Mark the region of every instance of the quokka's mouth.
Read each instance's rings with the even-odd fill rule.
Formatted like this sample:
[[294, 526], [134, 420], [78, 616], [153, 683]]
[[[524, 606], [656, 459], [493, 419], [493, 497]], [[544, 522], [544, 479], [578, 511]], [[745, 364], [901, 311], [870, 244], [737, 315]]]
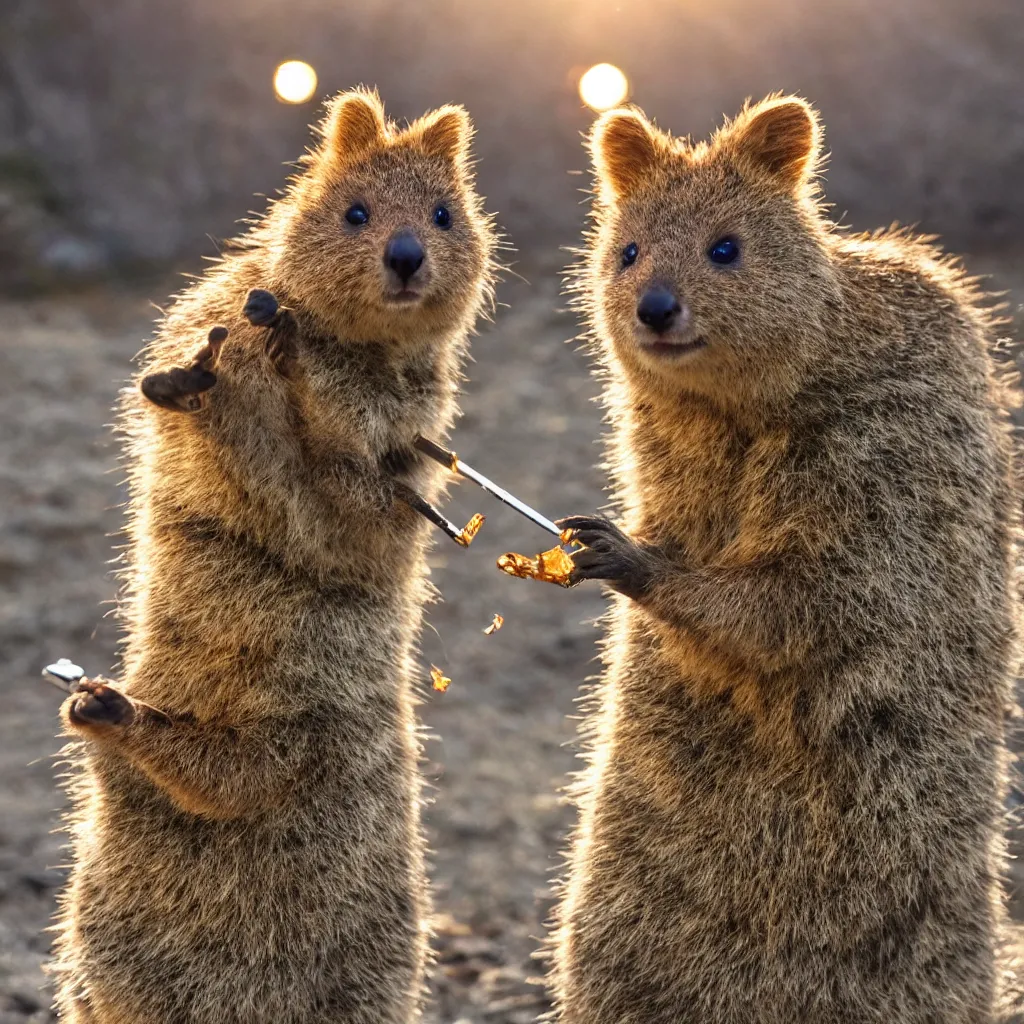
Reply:
[[678, 358], [706, 347], [707, 343], [705, 339], [700, 337], [687, 340], [671, 341], [660, 339], [639, 343], [643, 351], [656, 356], [666, 358]]
[[392, 304], [400, 305], [404, 305], [416, 303], [422, 299], [422, 293], [414, 289], [405, 288], [389, 293], [386, 297], [386, 301]]

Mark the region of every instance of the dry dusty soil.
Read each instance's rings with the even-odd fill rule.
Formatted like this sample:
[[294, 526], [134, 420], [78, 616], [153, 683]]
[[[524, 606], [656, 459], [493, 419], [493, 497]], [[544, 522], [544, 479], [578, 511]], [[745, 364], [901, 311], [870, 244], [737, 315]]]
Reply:
[[[546, 544], [544, 534], [465, 484], [452, 492], [451, 518], [463, 521], [477, 509], [489, 517], [473, 548], [463, 552], [439, 539], [430, 562], [443, 600], [430, 609], [421, 647], [423, 718], [432, 736], [425, 747], [433, 800], [428, 810], [438, 922], [434, 1020], [526, 1024], [547, 1008], [542, 990], [527, 980], [541, 970], [533, 958], [550, 904], [550, 884], [572, 814], [557, 795], [574, 763], [574, 702], [586, 677], [595, 673], [595, 621], [605, 605], [597, 587], [567, 590], [499, 575], [493, 561], [504, 550], [535, 551]], [[46, 930], [62, 880], [61, 795], [56, 783], [56, 712], [61, 696], [38, 678], [42, 665], [67, 655], [94, 672], [115, 667], [117, 626], [109, 614], [116, 591], [109, 561], [115, 556], [124, 495], [109, 423], [112, 405], [153, 318], [147, 299], [162, 300], [174, 283], [140, 292], [112, 289], [0, 306], [0, 629], [0, 1024], [50, 1021], [44, 968], [49, 942]], [[558, 294], [557, 265], [505, 286], [496, 322], [477, 339], [455, 444], [463, 457], [551, 516], [596, 509], [603, 500], [596, 445], [601, 420], [586, 356], [569, 343], [577, 328]], [[427, 669], [433, 661], [454, 680], [444, 695], [430, 691]], [[991, 261], [1021, 301], [1024, 260], [1010, 269]], [[495, 611], [505, 616], [504, 630], [489, 638], [481, 633]]]

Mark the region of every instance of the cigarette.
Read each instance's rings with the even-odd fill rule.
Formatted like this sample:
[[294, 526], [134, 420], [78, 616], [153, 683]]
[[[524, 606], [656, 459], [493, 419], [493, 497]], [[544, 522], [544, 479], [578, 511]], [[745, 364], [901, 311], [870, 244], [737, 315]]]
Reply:
[[490, 494], [548, 532], [562, 539], [561, 532], [553, 522], [505, 490], [458, 458], [457, 454], [418, 434], [413, 443], [418, 450], [443, 466], [473, 482]]

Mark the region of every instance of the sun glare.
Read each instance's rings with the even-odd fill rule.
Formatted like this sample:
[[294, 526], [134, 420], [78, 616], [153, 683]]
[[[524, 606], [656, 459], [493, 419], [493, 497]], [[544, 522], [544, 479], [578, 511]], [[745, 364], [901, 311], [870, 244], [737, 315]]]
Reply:
[[280, 63], [275, 72], [273, 82], [276, 95], [283, 102], [298, 104], [306, 102], [314, 95], [317, 85], [317, 76], [313, 66], [301, 61], [292, 60]]
[[579, 92], [583, 102], [594, 110], [600, 112], [618, 106], [627, 98], [629, 91], [628, 79], [620, 69], [608, 63], [601, 63], [592, 67], [581, 76], [579, 83]]

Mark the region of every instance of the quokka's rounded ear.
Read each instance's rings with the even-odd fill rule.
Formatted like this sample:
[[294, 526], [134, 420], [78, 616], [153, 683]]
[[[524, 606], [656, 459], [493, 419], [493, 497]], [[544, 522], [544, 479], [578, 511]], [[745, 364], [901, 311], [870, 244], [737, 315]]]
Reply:
[[388, 132], [382, 103], [376, 94], [362, 89], [340, 94], [331, 101], [321, 129], [323, 137], [325, 153], [334, 161], [344, 163], [363, 155], [386, 141]]
[[609, 199], [622, 198], [634, 190], [657, 164], [663, 145], [660, 134], [638, 110], [615, 110], [603, 114], [594, 124], [587, 143], [602, 194]]
[[777, 177], [786, 187], [795, 187], [806, 181], [814, 172], [820, 152], [821, 130], [817, 114], [807, 102], [793, 95], [768, 99], [747, 109], [728, 130], [727, 137], [739, 161]]
[[472, 122], [467, 112], [463, 107], [455, 105], [446, 105], [424, 116], [412, 128], [418, 132], [420, 144], [428, 155], [440, 157], [458, 165], [464, 164], [468, 157], [470, 144], [473, 134]]

